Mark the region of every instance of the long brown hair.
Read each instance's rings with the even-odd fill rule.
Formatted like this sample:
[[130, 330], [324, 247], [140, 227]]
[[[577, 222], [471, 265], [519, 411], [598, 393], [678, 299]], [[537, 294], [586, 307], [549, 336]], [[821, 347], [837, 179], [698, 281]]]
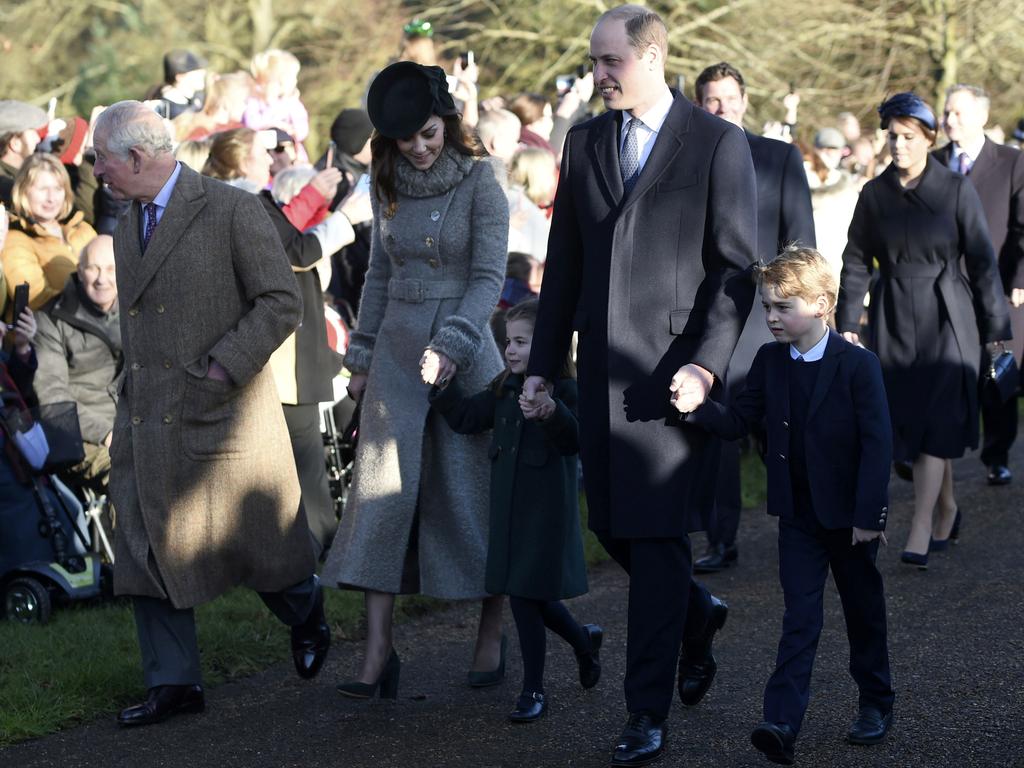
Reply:
[[[386, 205], [385, 217], [393, 217], [397, 209], [397, 194], [395, 186], [395, 165], [401, 154], [398, 148], [396, 140], [383, 136], [374, 130], [371, 140], [371, 166], [372, 184], [377, 201]], [[463, 124], [461, 115], [456, 114], [441, 118], [444, 125], [445, 136], [444, 147], [451, 147], [461, 154], [472, 157], [482, 157], [487, 154], [473, 132]]]
[[[527, 299], [508, 308], [505, 312], [503, 320], [506, 325], [511, 322], [521, 320], [528, 322], [535, 327], [538, 314], [539, 304], [539, 299]], [[576, 370], [570, 350], [567, 354], [560, 370], [555, 380], [572, 379], [576, 378]], [[494, 392], [499, 394], [506, 380], [510, 374], [510, 369], [506, 367], [490, 384]]]

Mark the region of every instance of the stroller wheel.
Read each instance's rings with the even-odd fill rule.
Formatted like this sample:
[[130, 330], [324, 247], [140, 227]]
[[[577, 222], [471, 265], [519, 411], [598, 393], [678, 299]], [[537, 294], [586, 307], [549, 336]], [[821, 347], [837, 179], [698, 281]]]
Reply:
[[51, 601], [47, 589], [36, 579], [26, 577], [15, 579], [6, 586], [4, 604], [7, 617], [18, 622], [28, 624], [32, 623], [45, 624], [51, 616]]

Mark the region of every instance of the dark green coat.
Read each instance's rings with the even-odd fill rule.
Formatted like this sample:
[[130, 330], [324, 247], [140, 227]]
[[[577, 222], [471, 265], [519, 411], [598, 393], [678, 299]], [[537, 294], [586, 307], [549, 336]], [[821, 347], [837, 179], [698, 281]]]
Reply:
[[569, 379], [559, 381], [553, 394], [558, 408], [547, 422], [526, 421], [517, 403], [524, 378], [511, 374], [498, 393], [492, 388], [465, 398], [454, 383], [444, 390], [432, 389], [430, 397], [434, 408], [440, 412], [454, 431], [468, 435], [494, 429], [489, 454], [491, 461], [490, 520], [485, 586], [486, 592], [547, 601], [574, 597], [588, 592], [578, 509], [577, 458], [579, 443], [576, 381]]

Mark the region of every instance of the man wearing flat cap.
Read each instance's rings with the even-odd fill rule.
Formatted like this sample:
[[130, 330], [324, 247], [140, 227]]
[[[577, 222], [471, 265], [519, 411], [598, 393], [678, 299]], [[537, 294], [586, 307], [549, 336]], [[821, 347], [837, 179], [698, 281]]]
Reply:
[[33, 154], [42, 137], [45, 133], [48, 122], [47, 114], [41, 109], [21, 101], [3, 99], [0, 103], [0, 201], [7, 207], [11, 207], [11, 194], [14, 179], [23, 162]]

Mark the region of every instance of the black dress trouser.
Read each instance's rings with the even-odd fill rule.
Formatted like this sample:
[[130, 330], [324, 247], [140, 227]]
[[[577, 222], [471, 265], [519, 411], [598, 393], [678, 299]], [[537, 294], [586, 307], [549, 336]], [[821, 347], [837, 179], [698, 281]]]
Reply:
[[785, 602], [782, 636], [779, 643], [776, 665], [764, 692], [764, 718], [767, 722], [786, 724], [798, 733], [808, 704], [812, 668], [823, 624], [823, 594], [826, 580], [830, 569], [842, 603], [850, 649], [849, 670], [859, 689], [859, 706], [873, 706], [885, 713], [891, 710], [894, 698], [890, 676], [883, 581], [875, 563], [879, 540], [851, 546], [851, 528], [825, 530], [816, 519], [799, 516], [779, 522], [779, 571]]
[[678, 538], [630, 539], [611, 538], [599, 532], [598, 539], [611, 556], [630, 576], [627, 635], [627, 659], [624, 686], [627, 708], [630, 713], [647, 713], [659, 718], [666, 718], [671, 708], [681, 642], [686, 638], [698, 637], [706, 626], [711, 606], [709, 592], [692, 578], [692, 562], [689, 538], [685, 535]]

